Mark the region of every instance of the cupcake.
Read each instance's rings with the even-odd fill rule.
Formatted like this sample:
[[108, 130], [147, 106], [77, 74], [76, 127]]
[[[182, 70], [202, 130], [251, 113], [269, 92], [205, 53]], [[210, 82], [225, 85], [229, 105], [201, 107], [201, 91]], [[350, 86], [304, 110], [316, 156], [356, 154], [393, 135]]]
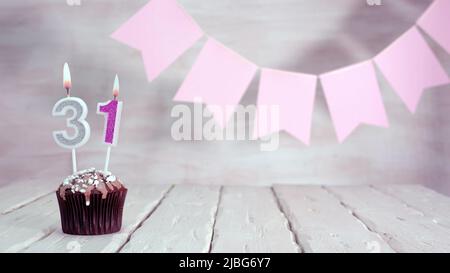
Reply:
[[59, 187], [56, 192], [60, 210], [62, 229], [64, 233], [78, 235], [97, 235], [117, 232], [121, 229], [123, 209], [127, 190], [121, 182], [113, 175], [109, 172], [102, 171], [93, 168], [81, 171], [67, 177]]

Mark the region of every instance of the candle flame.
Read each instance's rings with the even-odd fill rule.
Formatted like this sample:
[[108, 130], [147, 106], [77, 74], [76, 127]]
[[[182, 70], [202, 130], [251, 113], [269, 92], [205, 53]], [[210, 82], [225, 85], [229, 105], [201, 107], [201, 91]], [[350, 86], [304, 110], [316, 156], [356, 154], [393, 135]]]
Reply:
[[117, 74], [116, 74], [114, 82], [113, 90], [113, 94], [114, 98], [118, 97], [119, 93], [119, 79]]
[[72, 85], [71, 83], [71, 79], [70, 70], [68, 65], [67, 62], [64, 64], [63, 73], [63, 85], [66, 90], [67, 90], [71, 89]]

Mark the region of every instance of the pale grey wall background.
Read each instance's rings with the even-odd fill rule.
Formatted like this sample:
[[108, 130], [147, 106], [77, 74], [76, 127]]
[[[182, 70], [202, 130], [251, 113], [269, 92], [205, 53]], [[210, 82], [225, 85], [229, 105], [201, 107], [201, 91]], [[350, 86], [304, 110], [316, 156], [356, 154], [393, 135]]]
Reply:
[[[35, 183], [44, 180], [54, 181], [55, 185], [71, 171], [69, 151], [61, 149], [52, 141], [51, 132], [64, 126], [64, 121], [50, 117], [52, 105], [65, 94], [61, 86], [62, 66], [65, 61], [70, 62], [73, 84], [73, 94], [82, 97], [88, 104], [90, 113], [88, 119], [93, 130], [90, 142], [78, 151], [80, 167], [103, 166], [105, 147], [102, 143], [103, 118], [95, 114], [96, 102], [109, 100], [114, 74], [119, 73], [121, 80], [121, 98], [124, 103], [119, 146], [113, 150], [111, 169], [126, 181], [143, 180], [149, 183], [195, 183], [264, 185], [276, 183], [347, 184], [378, 183], [422, 183], [445, 192], [450, 193], [449, 171], [446, 167], [450, 160], [450, 86], [431, 89], [425, 93], [415, 115], [410, 114], [381, 76], [382, 92], [391, 125], [390, 129], [362, 126], [342, 145], [338, 144], [322, 92], [318, 92], [315, 105], [311, 147], [305, 147], [302, 143], [282, 133], [279, 151], [266, 153], [259, 151], [259, 143], [248, 141], [224, 142], [175, 142], [170, 137], [172, 99], [200, 49], [202, 40], [152, 83], [147, 82], [139, 52], [110, 39], [108, 35], [148, 1], [83, 0], [78, 7], [68, 6], [65, 0], [0, 1], [0, 160], [1, 184], [28, 181]], [[364, 0], [179, 0], [206, 32], [259, 65], [307, 73], [320, 73], [366, 59], [376, 54], [412, 25], [429, 4], [431, 0], [384, 0], [381, 7], [369, 7]], [[433, 49], [449, 71], [450, 57], [430, 39]], [[257, 91], [257, 77], [243, 99], [244, 103], [254, 103]]]

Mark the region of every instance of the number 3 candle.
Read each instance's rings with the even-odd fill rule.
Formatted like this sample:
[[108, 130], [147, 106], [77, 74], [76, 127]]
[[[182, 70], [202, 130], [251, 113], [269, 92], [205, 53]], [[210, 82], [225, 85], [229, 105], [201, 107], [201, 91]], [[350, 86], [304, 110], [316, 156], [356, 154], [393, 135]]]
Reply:
[[121, 113], [122, 109], [122, 102], [118, 101], [119, 89], [119, 80], [117, 75], [116, 75], [113, 88], [113, 100], [103, 103], [99, 103], [97, 107], [97, 113], [105, 116], [105, 130], [104, 142], [108, 145], [105, 163], [104, 170], [106, 173], [108, 170], [111, 150], [111, 146], [117, 145], [119, 129]]
[[52, 113], [53, 116], [67, 116], [69, 111], [73, 114], [68, 117], [66, 123], [68, 127], [74, 129], [75, 133], [71, 136], [64, 130], [53, 132], [53, 136], [56, 143], [60, 146], [72, 150], [72, 166], [74, 174], [77, 170], [76, 148], [80, 147], [86, 143], [90, 136], [90, 128], [85, 119], [88, 113], [88, 109], [85, 102], [79, 98], [70, 96], [71, 86], [71, 80], [70, 71], [67, 63], [65, 62], [63, 72], [63, 85], [66, 90], [67, 97], [60, 100], [54, 105]]

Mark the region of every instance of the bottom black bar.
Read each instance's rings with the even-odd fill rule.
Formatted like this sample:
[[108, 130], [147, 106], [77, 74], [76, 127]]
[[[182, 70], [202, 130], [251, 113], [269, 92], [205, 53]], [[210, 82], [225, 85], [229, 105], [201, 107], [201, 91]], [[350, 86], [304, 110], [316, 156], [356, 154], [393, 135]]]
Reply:
[[[425, 266], [429, 271], [433, 267], [448, 263], [450, 254], [233, 254], [183, 254], [179, 253], [175, 254], [72, 254], [4, 254], [0, 255], [2, 266], [6, 268], [9, 262], [15, 269], [32, 264], [35, 271], [39, 265], [45, 266], [59, 261], [67, 267], [79, 267], [94, 273], [97, 266], [104, 273], [115, 272], [121, 268], [125, 272], [257, 272], [303, 272], [327, 270], [326, 272], [334, 272], [338, 270], [351, 271], [356, 268], [358, 272], [378, 270], [382, 272], [387, 272], [397, 266], [403, 270], [410, 267], [415, 269]], [[27, 262], [33, 259], [37, 262]]]

